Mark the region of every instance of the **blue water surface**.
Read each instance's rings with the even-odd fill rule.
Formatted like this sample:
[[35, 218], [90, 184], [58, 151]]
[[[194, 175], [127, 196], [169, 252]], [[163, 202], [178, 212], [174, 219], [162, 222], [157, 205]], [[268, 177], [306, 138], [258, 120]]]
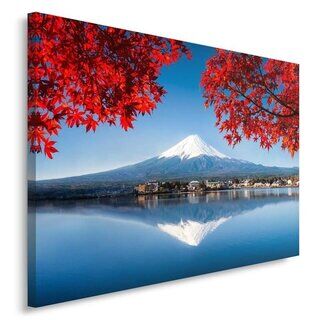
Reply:
[[283, 189], [237, 190], [213, 192], [201, 195], [193, 194], [162, 196], [144, 196], [102, 200], [55, 201], [38, 203], [29, 214], [30, 232], [35, 232], [34, 245], [29, 247], [29, 305], [40, 306], [181, 278], [298, 255], [299, 251], [298, 207], [298, 188]]

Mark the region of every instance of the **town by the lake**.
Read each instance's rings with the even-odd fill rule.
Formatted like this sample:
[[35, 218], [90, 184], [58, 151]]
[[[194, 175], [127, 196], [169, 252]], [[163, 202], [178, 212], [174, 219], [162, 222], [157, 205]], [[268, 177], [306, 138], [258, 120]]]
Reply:
[[238, 189], [247, 188], [270, 188], [293, 187], [299, 187], [299, 176], [289, 176], [287, 177], [269, 177], [249, 178], [241, 179], [237, 178], [226, 180], [203, 180], [179, 181], [162, 181], [152, 180], [145, 183], [137, 184], [134, 189], [136, 194], [147, 194], [170, 193], [198, 192], [202, 192], [220, 190]]

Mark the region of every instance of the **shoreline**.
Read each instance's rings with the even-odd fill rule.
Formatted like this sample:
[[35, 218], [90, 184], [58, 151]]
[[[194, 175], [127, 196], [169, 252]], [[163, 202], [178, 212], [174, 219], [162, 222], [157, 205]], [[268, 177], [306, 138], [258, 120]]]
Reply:
[[139, 194], [137, 193], [130, 193], [114, 195], [114, 194], [110, 195], [100, 196], [91, 196], [93, 197], [87, 196], [70, 197], [60, 198], [56, 197], [38, 198], [28, 198], [28, 202], [33, 203], [39, 202], [54, 201], [64, 201], [97, 200], [113, 200], [127, 198], [125, 197], [133, 198], [153, 196], [180, 196], [191, 194], [197, 195], [201, 195], [213, 193], [239, 191], [248, 191], [263, 190], [270, 189], [268, 190], [285, 189], [299, 189], [299, 186], [281, 186], [277, 187], [261, 187], [253, 188], [255, 187], [234, 188], [214, 190], [194, 191], [172, 192], [160, 192]]
[[300, 187], [298, 186], [280, 186], [276, 187], [253, 187], [233, 188], [227, 188], [211, 190], [192, 191], [172, 192], [159, 192], [139, 193], [134, 193], [132, 194], [136, 196], [155, 195], [166, 195], [170, 194], [174, 195], [185, 194], [201, 194], [218, 192], [223, 191], [245, 190], [263, 190], [268, 189], [273, 190], [277, 189], [290, 188], [294, 188], [298, 189]]

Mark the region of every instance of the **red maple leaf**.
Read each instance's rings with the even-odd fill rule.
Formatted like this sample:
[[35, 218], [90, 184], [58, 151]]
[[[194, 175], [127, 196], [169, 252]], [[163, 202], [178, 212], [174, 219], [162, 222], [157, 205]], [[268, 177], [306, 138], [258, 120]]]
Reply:
[[44, 141], [44, 154], [51, 159], [53, 158], [53, 153], [55, 153], [59, 151], [54, 147], [55, 141], [51, 141], [47, 139], [47, 140]]
[[225, 137], [229, 144], [233, 146], [240, 142], [242, 137], [259, 141], [262, 148], [269, 149], [280, 141], [282, 148], [288, 150], [292, 156], [299, 150], [299, 66], [296, 64], [234, 52], [219, 49], [216, 54], [207, 61], [206, 68], [202, 76], [201, 83], [204, 90], [205, 107], [213, 106], [217, 119], [216, 124], [221, 132], [226, 132]]
[[[190, 52], [182, 42], [109, 27], [105, 28], [98, 25], [37, 13], [31, 13], [28, 18], [28, 106], [30, 115], [28, 124], [30, 148], [32, 152], [44, 152], [50, 159], [56, 150], [50, 141], [51, 135], [58, 135], [64, 121], [69, 127], [78, 126], [84, 126], [86, 131], [95, 130], [99, 125], [106, 123], [113, 125], [119, 123], [124, 130], [132, 129], [138, 114], [150, 114], [166, 91], [157, 82], [162, 66], [174, 63], [184, 55], [190, 56]], [[44, 138], [49, 142], [45, 143]]]

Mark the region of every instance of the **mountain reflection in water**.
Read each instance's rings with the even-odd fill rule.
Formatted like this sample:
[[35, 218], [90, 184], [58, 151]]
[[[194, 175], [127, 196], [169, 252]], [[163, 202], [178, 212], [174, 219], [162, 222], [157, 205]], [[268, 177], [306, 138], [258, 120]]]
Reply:
[[63, 201], [44, 202], [37, 205], [36, 211], [43, 213], [56, 213], [99, 216], [130, 222], [141, 223], [156, 228], [182, 242], [191, 246], [198, 246], [208, 234], [213, 232], [220, 226], [228, 221], [235, 216], [247, 213], [255, 209], [263, 207], [269, 204], [275, 204], [291, 200], [298, 200], [299, 192], [296, 188], [284, 189], [250, 189], [232, 190], [206, 193], [201, 195], [194, 193], [175, 195], [140, 195], [136, 197], [122, 197], [110, 199], [81, 200], [73, 201]]

